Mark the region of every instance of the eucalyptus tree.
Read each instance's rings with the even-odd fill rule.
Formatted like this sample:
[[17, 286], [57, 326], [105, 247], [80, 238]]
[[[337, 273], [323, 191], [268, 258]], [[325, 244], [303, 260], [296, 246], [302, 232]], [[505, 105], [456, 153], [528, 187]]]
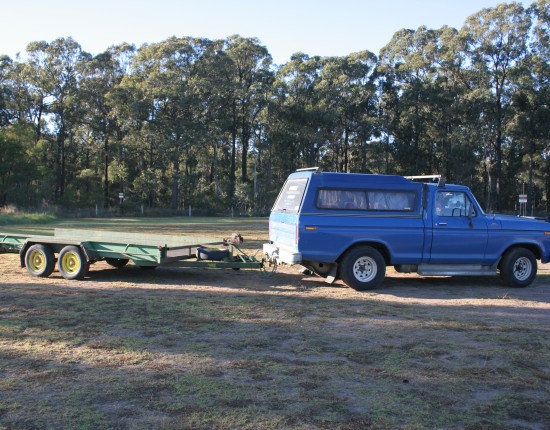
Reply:
[[55, 134], [56, 152], [55, 160], [56, 180], [54, 194], [56, 200], [63, 198], [66, 184], [67, 164], [67, 140], [72, 134], [79, 122], [82, 114], [78, 101], [79, 79], [80, 81], [79, 67], [80, 63], [89, 59], [90, 55], [82, 51], [79, 44], [69, 37], [57, 39], [50, 43], [43, 41], [30, 43], [27, 47], [29, 59], [27, 63], [34, 78], [34, 83], [39, 89], [42, 99], [42, 103], [46, 103], [46, 112], [53, 116], [50, 126], [53, 128]]
[[[33, 158], [29, 154], [29, 150], [14, 151], [10, 157], [20, 157], [21, 161], [11, 160], [15, 162], [26, 162], [31, 160], [36, 169], [29, 169], [29, 175], [23, 177], [28, 185], [33, 181], [33, 186], [29, 188], [26, 197], [41, 196], [37, 201], [51, 202], [56, 182], [56, 159], [55, 148], [52, 148], [48, 122], [50, 118], [47, 104], [49, 97], [39, 78], [42, 70], [18, 59], [14, 61], [5, 56], [2, 61], [3, 115], [4, 126], [17, 126], [9, 133], [12, 138], [5, 140], [6, 145], [10, 142], [25, 142], [30, 137], [33, 145]], [[12, 139], [14, 132], [25, 134], [18, 140]], [[31, 175], [32, 171], [40, 172], [37, 176]], [[29, 137], [28, 131], [29, 127], [33, 131]]]
[[276, 164], [283, 178], [287, 176], [289, 172], [299, 167], [319, 165], [329, 143], [326, 132], [329, 120], [325, 114], [326, 110], [321, 105], [320, 92], [318, 88], [322, 80], [323, 58], [318, 56], [311, 57], [303, 53], [296, 53], [291, 56], [291, 60], [277, 71], [274, 89], [273, 103], [271, 108], [274, 114], [270, 119], [269, 132], [275, 148], [273, 155], [277, 157]]
[[435, 72], [433, 85], [437, 88], [432, 120], [433, 125], [431, 137], [435, 146], [434, 172], [443, 174], [447, 179], [462, 183], [466, 183], [475, 189], [483, 189], [478, 178], [480, 166], [478, 155], [481, 147], [480, 139], [484, 139], [478, 126], [481, 109], [479, 105], [472, 100], [471, 91], [476, 78], [468, 68], [469, 63], [465, 50], [465, 43], [456, 29], [449, 27], [443, 27], [437, 31], [436, 48], [434, 54], [434, 66]]
[[[202, 104], [208, 102], [199, 99], [195, 84], [196, 69], [204, 53], [213, 42], [206, 39], [178, 38], [174, 37], [159, 43], [143, 47], [136, 53], [131, 71], [124, 79], [120, 87], [125, 91], [118, 95], [122, 104], [121, 109], [128, 118], [132, 118], [128, 123], [132, 134], [127, 138], [141, 156], [137, 166], [139, 171], [160, 169], [165, 180], [170, 182], [170, 201], [173, 209], [179, 208], [181, 163], [183, 162], [184, 199], [189, 200], [195, 185], [196, 152], [200, 150], [198, 143], [203, 132], [203, 122], [200, 121]], [[148, 180], [140, 180], [135, 183], [136, 187], [148, 186], [155, 181]], [[150, 190], [150, 194], [157, 194], [158, 188], [155, 182], [155, 188]], [[166, 168], [166, 163], [170, 163], [170, 169]], [[153, 199], [148, 199], [151, 205]]]
[[529, 55], [524, 59], [518, 72], [513, 76], [517, 90], [513, 100], [516, 115], [512, 124], [513, 137], [519, 141], [520, 153], [524, 155], [521, 173], [518, 177], [522, 182], [527, 183], [528, 206], [534, 211], [537, 202], [546, 200], [546, 212], [550, 214], [550, 3], [545, 0], [538, 0], [529, 8], [528, 12], [531, 16], [533, 21], [532, 35]]
[[381, 104], [383, 126], [390, 148], [396, 158], [398, 171], [403, 173], [424, 174], [440, 169], [441, 150], [438, 146], [442, 133], [438, 122], [441, 118], [441, 111], [445, 109], [448, 102], [445, 98], [441, 87], [437, 85], [439, 73], [437, 62], [442, 30], [430, 30], [425, 27], [421, 27], [416, 30], [403, 29], [395, 33], [390, 43], [380, 51], [379, 80], [382, 93]]
[[10, 71], [12, 67], [13, 61], [7, 56], [0, 56], [0, 128], [10, 123], [11, 118], [12, 114], [9, 109], [8, 102], [9, 98], [12, 91], [9, 84], [9, 80], [8, 76]]
[[46, 131], [46, 123], [48, 108], [47, 104], [49, 96], [48, 89], [44, 88], [41, 81], [40, 76], [41, 69], [28, 63], [17, 60], [13, 61], [7, 57], [3, 64], [4, 75], [3, 77], [7, 91], [4, 92], [6, 109], [9, 113], [10, 122], [24, 122], [32, 125], [34, 130], [34, 141], [36, 145], [42, 137], [43, 132]]
[[226, 39], [224, 51], [231, 60], [232, 64], [226, 71], [226, 76], [232, 87], [231, 114], [231, 156], [229, 197], [232, 201], [235, 191], [236, 169], [236, 157], [237, 143], [239, 139], [241, 146], [241, 182], [245, 183], [249, 182], [248, 173], [248, 159], [250, 146], [254, 128], [261, 112], [267, 105], [269, 92], [272, 82], [273, 73], [271, 69], [272, 65], [272, 58], [266, 47], [262, 46], [257, 38], [244, 38], [234, 34]]
[[[207, 199], [216, 200], [218, 206], [227, 203], [224, 199], [228, 196], [230, 184], [226, 183], [230, 175], [230, 163], [227, 154], [233, 140], [228, 131], [234, 129], [233, 123], [234, 86], [229, 77], [234, 66], [233, 61], [224, 50], [226, 40], [220, 39], [208, 43], [202, 53], [200, 60], [195, 64], [194, 71], [190, 81], [195, 97], [199, 101], [196, 105], [197, 112], [196, 121], [200, 127], [201, 132], [196, 135], [196, 144], [203, 149], [197, 152], [198, 167], [201, 172], [200, 176], [201, 188], [196, 190], [201, 192], [204, 197], [202, 203], [205, 204]], [[207, 202], [211, 206], [215, 206], [216, 202]], [[234, 169], [235, 163], [232, 163]]]
[[102, 175], [103, 207], [107, 208], [111, 202], [109, 168], [112, 157], [112, 141], [118, 142], [122, 139], [120, 121], [115, 111], [113, 99], [110, 95], [116, 92], [118, 87], [128, 70], [129, 64], [135, 52], [135, 46], [127, 44], [111, 47], [106, 51], [97, 55], [82, 65], [81, 71], [82, 77], [80, 95], [81, 103], [84, 109], [84, 124], [90, 136], [90, 145], [94, 148], [94, 152], [97, 158], [97, 164], [101, 166]]
[[33, 130], [28, 124], [20, 123], [8, 125], [0, 128], [0, 207], [10, 204], [17, 204], [26, 206], [34, 203], [33, 198], [35, 191], [32, 185], [32, 180], [36, 179], [39, 167], [35, 162], [35, 158], [33, 140]]
[[[367, 171], [367, 160], [366, 143], [375, 132], [375, 117], [376, 95], [374, 83], [372, 78], [377, 59], [375, 55], [367, 50], [340, 57], [330, 57], [323, 59], [323, 64], [320, 83], [317, 89], [320, 93], [321, 105], [325, 111], [325, 118], [331, 117], [332, 127], [332, 133], [330, 149], [332, 153], [332, 164], [337, 171], [349, 172], [353, 170]], [[353, 161], [352, 147], [358, 150], [359, 163]]]
[[506, 128], [511, 118], [511, 103], [514, 90], [513, 75], [527, 54], [529, 31], [531, 23], [530, 17], [519, 3], [503, 4], [491, 8], [486, 8], [469, 17], [460, 31], [461, 37], [465, 40], [466, 52], [471, 63], [470, 67], [477, 79], [472, 94], [483, 107], [482, 118], [488, 139], [484, 143], [483, 154], [487, 177], [487, 209], [501, 209], [501, 187], [503, 167], [503, 151], [508, 143]]

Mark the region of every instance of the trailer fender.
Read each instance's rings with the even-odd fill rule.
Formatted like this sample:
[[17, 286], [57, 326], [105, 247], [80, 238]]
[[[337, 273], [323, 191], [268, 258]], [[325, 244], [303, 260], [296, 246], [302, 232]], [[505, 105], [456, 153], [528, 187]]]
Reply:
[[90, 244], [87, 242], [84, 242], [80, 243], [79, 247], [84, 255], [85, 258], [88, 263], [92, 263], [95, 262], [101, 258], [92, 248]]

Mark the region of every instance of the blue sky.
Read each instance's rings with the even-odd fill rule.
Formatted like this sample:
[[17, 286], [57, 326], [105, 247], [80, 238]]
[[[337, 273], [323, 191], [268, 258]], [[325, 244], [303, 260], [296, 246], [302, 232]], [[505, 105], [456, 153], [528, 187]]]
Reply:
[[[271, 1], [259, 0], [71, 0], [1, 0], [0, 55], [8, 55], [13, 58], [19, 52], [23, 53], [29, 42], [41, 40], [51, 41], [59, 37], [71, 36], [87, 51], [94, 55], [117, 43], [128, 42], [140, 46], [145, 43], [155, 43], [172, 36], [193, 36], [214, 39], [236, 34], [248, 37], [257, 37], [269, 50], [278, 65], [288, 61], [292, 53], [301, 51], [307, 54], [324, 56], [343, 55], [366, 49], [376, 53], [391, 40], [393, 34], [401, 28], [418, 28], [421, 24], [433, 29], [445, 25], [460, 28], [467, 17], [485, 7], [492, 7], [504, 2], [500, 0], [278, 0]], [[520, 2], [526, 7], [533, 2], [525, 0]]]

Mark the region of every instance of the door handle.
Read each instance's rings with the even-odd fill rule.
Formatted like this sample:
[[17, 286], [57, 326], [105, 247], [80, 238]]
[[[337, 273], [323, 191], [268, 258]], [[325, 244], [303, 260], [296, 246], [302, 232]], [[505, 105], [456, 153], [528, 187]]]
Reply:
[[447, 226], [447, 223], [445, 222], [441, 222], [436, 224], [439, 226]]

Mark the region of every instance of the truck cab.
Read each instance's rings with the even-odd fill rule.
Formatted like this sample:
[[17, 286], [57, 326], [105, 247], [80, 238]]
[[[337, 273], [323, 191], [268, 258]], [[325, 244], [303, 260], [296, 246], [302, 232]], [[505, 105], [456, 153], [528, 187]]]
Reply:
[[515, 287], [523, 287], [532, 283], [536, 275], [538, 258], [544, 263], [550, 261], [550, 223], [539, 220], [500, 215], [486, 215], [467, 186], [446, 185], [441, 179], [437, 182], [418, 182], [403, 176], [322, 172], [317, 168], [298, 170], [289, 176], [282, 189], [271, 212], [269, 226], [269, 243], [263, 245], [266, 258], [275, 263], [299, 264], [308, 270], [326, 278], [330, 282], [338, 278], [357, 290], [377, 288], [384, 278], [387, 266], [394, 266], [397, 272], [415, 272], [425, 276], [458, 275], [500, 275], [505, 282]]

